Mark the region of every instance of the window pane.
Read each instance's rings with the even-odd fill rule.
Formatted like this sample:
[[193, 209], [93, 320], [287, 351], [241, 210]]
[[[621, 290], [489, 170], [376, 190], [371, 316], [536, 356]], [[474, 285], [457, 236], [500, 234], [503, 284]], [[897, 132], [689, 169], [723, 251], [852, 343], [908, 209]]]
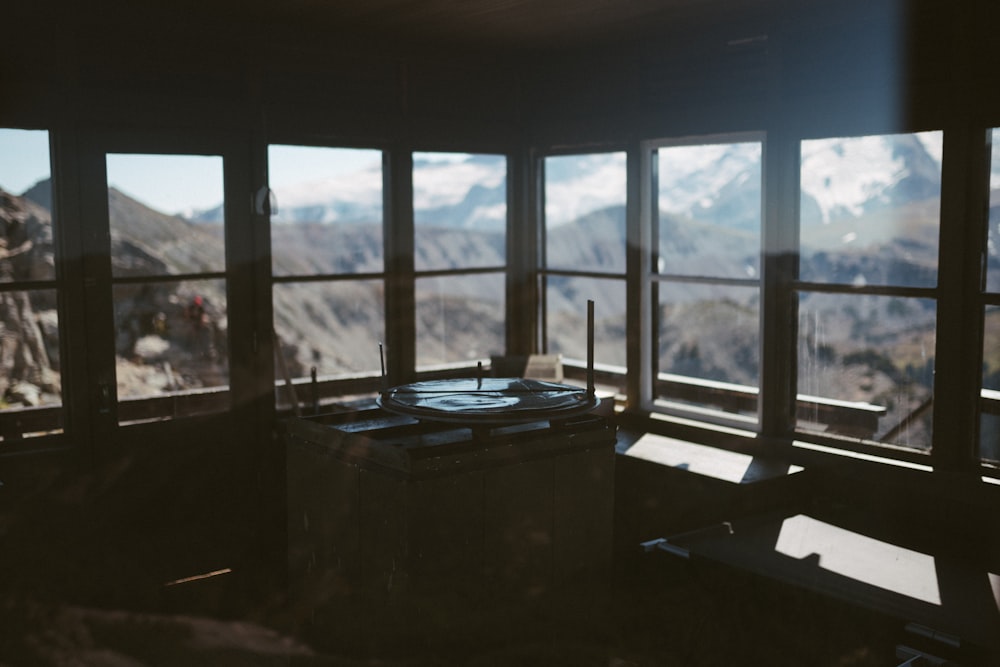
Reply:
[[819, 430], [923, 450], [929, 449], [931, 441], [931, 409], [934, 363], [936, 306], [932, 300], [896, 297], [803, 293], [799, 300], [798, 359], [799, 429]]
[[[61, 406], [61, 370], [58, 319], [55, 290], [0, 291], [0, 367], [3, 371], [0, 375], [0, 440], [15, 439], [32, 434], [61, 431], [62, 426], [61, 411], [33, 410], [37, 408]], [[18, 413], [16, 422], [4, 420], [4, 413]], [[30, 407], [36, 414], [22, 414]]]
[[933, 287], [937, 281], [937, 272], [940, 205], [942, 132], [926, 132], [917, 134], [871, 136], [804, 141], [801, 148], [800, 277], [805, 281], [860, 285], [883, 285]]
[[415, 232], [415, 267], [417, 271], [463, 268], [502, 267], [506, 265], [506, 160], [505, 156], [444, 153], [415, 153], [413, 157], [413, 200]]
[[659, 371], [657, 397], [669, 400], [741, 414], [757, 419], [757, 388], [759, 384], [759, 290], [755, 287], [744, 287], [659, 283]]
[[46, 131], [35, 131], [0, 129], [0, 282], [50, 280], [55, 278], [48, 135]]
[[441, 364], [476, 362], [480, 360], [487, 361], [491, 355], [503, 354], [505, 347], [505, 274], [498, 273], [473, 274], [418, 278], [416, 282], [416, 352], [418, 369]]
[[148, 397], [211, 387], [224, 387], [228, 385], [227, 320], [225, 280], [199, 280], [185, 282], [167, 281], [116, 285], [113, 289], [115, 313], [117, 389], [119, 399]]
[[136, 276], [159, 276], [222, 271], [226, 268], [223, 238], [223, 165], [221, 156], [128, 154], [109, 154], [106, 159], [107, 165], [110, 228], [112, 240], [112, 272], [115, 277]]
[[991, 292], [1000, 292], [1000, 129], [993, 129], [991, 133], [992, 137], [990, 177], [989, 184], [989, 212], [988, 217], [989, 223], [987, 268], [987, 290]]
[[761, 144], [757, 142], [666, 147], [658, 149], [658, 222], [659, 258], [657, 270], [661, 273], [736, 278], [758, 278], [760, 269], [761, 189]]
[[610, 365], [622, 368], [626, 367], [626, 304], [624, 280], [560, 276], [547, 276], [546, 281], [546, 352], [550, 354], [561, 354], [566, 359], [586, 363], [587, 357], [587, 301], [594, 300], [594, 365]]
[[980, 457], [984, 460], [1000, 463], [1000, 306], [988, 306], [985, 310], [985, 319], [983, 361], [983, 367], [980, 427]]
[[382, 153], [377, 150], [279, 145], [270, 145], [268, 149], [268, 179], [274, 198], [271, 218], [272, 268], [275, 276], [369, 273], [383, 272], [383, 204]]
[[566, 156], [552, 156], [545, 158], [545, 202], [546, 268], [594, 272], [625, 273], [626, 160], [624, 152]]
[[[7, 284], [6, 290], [0, 290], [0, 440], [11, 441], [30, 436], [61, 432], [63, 427], [61, 384], [60, 336], [56, 288], [54, 226], [51, 207], [50, 157], [47, 131], [0, 129], [0, 285]], [[16, 282], [51, 282], [51, 289], [17, 289]]]
[[358, 374], [377, 375], [382, 371], [378, 344], [384, 340], [384, 303], [383, 284], [381, 280], [349, 280], [325, 282], [282, 283], [273, 285], [274, 323], [284, 365], [276, 368], [276, 381], [282, 381], [285, 372], [291, 379], [309, 377], [314, 366], [322, 379], [334, 379]]

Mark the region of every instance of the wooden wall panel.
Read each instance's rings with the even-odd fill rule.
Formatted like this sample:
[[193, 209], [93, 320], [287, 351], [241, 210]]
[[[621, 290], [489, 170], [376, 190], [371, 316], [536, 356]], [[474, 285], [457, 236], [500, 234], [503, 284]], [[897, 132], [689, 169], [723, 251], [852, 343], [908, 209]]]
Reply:
[[612, 558], [612, 528], [614, 508], [614, 454], [612, 450], [601, 448], [558, 458], [554, 463], [553, 510], [555, 519], [553, 541], [554, 585], [559, 586], [583, 579], [593, 581], [609, 575]]
[[359, 513], [360, 533], [361, 576], [360, 591], [370, 604], [378, 605], [400, 599], [406, 593], [409, 583], [407, 531], [406, 485], [404, 481], [362, 468], [359, 474], [361, 501]]
[[287, 461], [287, 483], [290, 491], [287, 496], [288, 564], [292, 590], [308, 590], [309, 597], [323, 599], [348, 593], [354, 580], [361, 576], [362, 564], [359, 525], [360, 507], [359, 468], [323, 454], [314, 448], [305, 445], [289, 447]]
[[426, 583], [419, 587], [424, 589], [437, 587], [441, 585], [456, 586], [469, 595], [478, 595], [481, 591], [484, 551], [484, 476], [482, 472], [475, 471], [465, 475], [436, 478], [412, 482], [409, 496], [410, 557], [415, 580]]
[[498, 597], [527, 597], [545, 590], [550, 586], [552, 570], [553, 516], [553, 486], [554, 464], [552, 459], [529, 462], [488, 471], [485, 478], [484, 508], [486, 533], [484, 564], [487, 590], [489, 594]]

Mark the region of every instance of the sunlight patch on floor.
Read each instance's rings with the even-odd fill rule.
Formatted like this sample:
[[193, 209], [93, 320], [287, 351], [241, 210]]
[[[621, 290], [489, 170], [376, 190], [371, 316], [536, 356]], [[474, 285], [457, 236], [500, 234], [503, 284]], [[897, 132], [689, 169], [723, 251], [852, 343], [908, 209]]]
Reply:
[[801, 514], [784, 520], [775, 548], [779, 553], [798, 559], [818, 557], [818, 567], [870, 585], [935, 605], [942, 605], [935, 565], [935, 559], [931, 556], [856, 533]]

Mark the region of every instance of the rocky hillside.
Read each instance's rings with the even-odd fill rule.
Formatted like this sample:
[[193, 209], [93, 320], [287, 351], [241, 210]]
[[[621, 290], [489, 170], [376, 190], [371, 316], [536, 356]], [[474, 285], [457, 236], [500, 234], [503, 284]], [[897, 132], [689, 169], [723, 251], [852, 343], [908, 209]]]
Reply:
[[[57, 324], [57, 308], [54, 292], [50, 290], [0, 291], [0, 367], [5, 371], [0, 376], [0, 407], [7, 405], [41, 405], [58, 401], [61, 389]], [[49, 211], [29, 201], [0, 190], [0, 282], [51, 280], [55, 275], [52, 223]]]

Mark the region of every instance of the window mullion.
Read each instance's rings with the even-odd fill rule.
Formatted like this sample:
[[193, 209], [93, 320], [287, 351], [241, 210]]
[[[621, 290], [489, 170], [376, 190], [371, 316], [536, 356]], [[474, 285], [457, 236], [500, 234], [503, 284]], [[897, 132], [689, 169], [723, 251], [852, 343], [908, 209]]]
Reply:
[[67, 433], [72, 437], [70, 442], [88, 455], [92, 454], [94, 439], [92, 435], [93, 422], [90, 398], [91, 385], [87, 370], [87, 344], [84, 336], [66, 334], [66, 332], [84, 330], [87, 314], [83, 265], [83, 227], [81, 223], [82, 206], [80, 201], [78, 136], [75, 131], [60, 129], [50, 133], [52, 174], [52, 196], [54, 223], [57, 227], [56, 277], [59, 289], [59, 317], [61, 356], [61, 374]]
[[537, 193], [533, 186], [533, 160], [529, 151], [519, 150], [508, 156], [507, 226], [506, 281], [507, 286], [505, 347], [507, 355], [524, 355], [534, 352], [537, 327], [537, 301], [536, 280], [538, 261], [537, 229], [539, 224], [538, 216], [532, 215], [532, 205]]
[[412, 382], [416, 367], [416, 345], [413, 188], [413, 154], [397, 146], [394, 150], [386, 151], [383, 158], [384, 233], [386, 282], [385, 291], [386, 374], [390, 386]]
[[654, 151], [646, 144], [631, 147], [627, 155], [627, 214], [626, 219], [627, 251], [627, 322], [626, 326], [627, 346], [626, 350], [628, 373], [626, 391], [628, 405], [644, 410], [652, 406], [654, 397], [655, 363], [652, 317], [655, 310], [652, 304], [651, 255], [654, 220], [652, 214], [655, 197], [653, 185], [656, 179]]
[[988, 164], [988, 146], [985, 129], [961, 125], [947, 130], [944, 135], [942, 170], [938, 316], [933, 418], [935, 424], [948, 426], [933, 429], [932, 454], [937, 468], [960, 468], [970, 466], [974, 460], [977, 410], [981, 383], [982, 307], [974, 298], [980, 288], [980, 261], [972, 261], [984, 252], [985, 235], [982, 231], [984, 202], [988, 201], [988, 180], [983, 171]]
[[784, 437], [794, 429], [796, 388], [796, 340], [797, 302], [794, 286], [798, 271], [798, 228], [800, 189], [799, 176], [801, 160], [799, 142], [785, 132], [768, 133], [764, 146], [762, 164], [763, 184], [762, 213], [763, 227], [762, 231], [761, 364], [759, 414], [761, 434], [766, 437]]

